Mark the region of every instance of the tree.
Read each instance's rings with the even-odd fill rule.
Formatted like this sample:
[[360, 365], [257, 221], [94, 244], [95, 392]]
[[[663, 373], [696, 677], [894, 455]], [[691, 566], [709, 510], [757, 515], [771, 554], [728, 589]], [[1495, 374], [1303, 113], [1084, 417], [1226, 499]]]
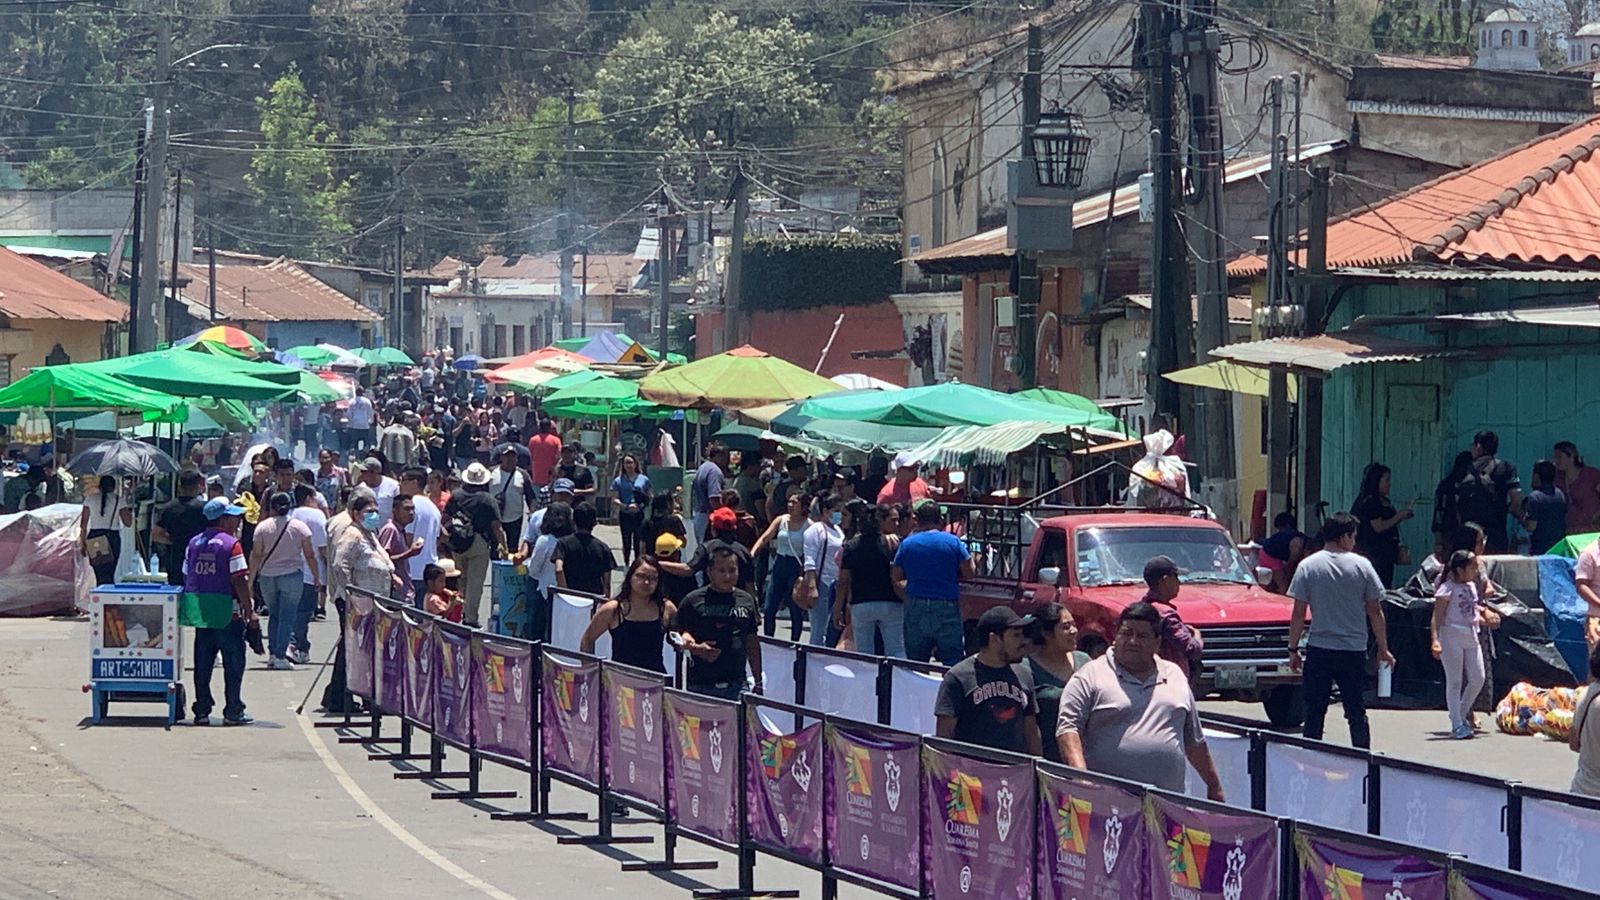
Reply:
[[[592, 81], [610, 144], [620, 150], [645, 150], [661, 176], [703, 194], [725, 180], [735, 142], [765, 147], [789, 145], [797, 128], [817, 116], [825, 92], [806, 60], [813, 38], [784, 18], [769, 26], [747, 27], [734, 17], [715, 10], [701, 20], [651, 26], [615, 45]], [[592, 129], [585, 139], [600, 136]]]
[[256, 99], [263, 142], [254, 155], [245, 179], [258, 204], [259, 226], [248, 233], [246, 243], [257, 252], [314, 258], [326, 257], [341, 237], [352, 231], [342, 209], [350, 194], [350, 183], [335, 179], [330, 145], [335, 138], [326, 124], [319, 119], [296, 68], [292, 68], [272, 85], [268, 97]]

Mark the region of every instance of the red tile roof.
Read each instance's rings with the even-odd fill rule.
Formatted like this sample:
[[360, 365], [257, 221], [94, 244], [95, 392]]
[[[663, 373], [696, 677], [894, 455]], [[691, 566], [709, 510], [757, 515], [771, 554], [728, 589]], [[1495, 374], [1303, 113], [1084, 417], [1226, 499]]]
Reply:
[[[1383, 266], [1416, 261], [1449, 262], [1502, 262], [1600, 269], [1600, 121], [1597, 116], [1461, 170], [1447, 174], [1333, 221], [1328, 228], [1327, 264], [1330, 268]], [[1265, 272], [1265, 259], [1258, 254], [1235, 259], [1228, 267], [1230, 276], [1254, 276]]]
[[[265, 265], [219, 265], [216, 271], [218, 318], [225, 321], [244, 322], [312, 321], [380, 321], [382, 317], [316, 278], [292, 261], [280, 258]], [[209, 271], [206, 264], [191, 263], [179, 265], [180, 277], [190, 277], [191, 283], [181, 291], [182, 299], [196, 312], [208, 312]]]
[[0, 312], [12, 319], [46, 319], [112, 322], [122, 321], [126, 316], [127, 306], [41, 263], [0, 246]]

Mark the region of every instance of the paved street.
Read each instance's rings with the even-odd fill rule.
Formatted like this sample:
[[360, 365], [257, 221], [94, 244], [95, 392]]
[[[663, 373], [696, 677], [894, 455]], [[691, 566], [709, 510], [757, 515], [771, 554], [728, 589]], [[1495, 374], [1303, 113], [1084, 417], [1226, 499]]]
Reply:
[[[659, 855], [659, 828], [625, 823], [620, 833], [655, 833], [658, 845], [605, 851], [555, 845], [566, 827], [490, 822], [492, 808], [525, 808], [526, 796], [494, 805], [429, 800], [427, 785], [392, 779], [396, 765], [367, 761], [362, 747], [337, 744], [332, 730], [311, 730], [309, 718], [292, 714], [319, 667], [272, 673], [252, 656], [244, 693], [256, 726], [164, 729], [134, 715], [88, 728], [86, 623], [48, 620], [0, 620], [0, 757], [4, 758], [6, 814], [0, 825], [0, 897], [212, 897], [235, 894], [257, 897], [395, 897], [682, 896], [695, 884], [730, 886], [734, 877], [731, 858], [688, 843], [680, 848], [683, 858], [721, 858], [719, 871], [695, 873], [702, 881], [619, 872], [618, 857]], [[1564, 789], [1575, 757], [1555, 741], [1493, 734], [1467, 743], [1439, 740], [1444, 712], [1385, 712], [1375, 714], [1375, 743], [1391, 754]], [[818, 876], [763, 857], [757, 871], [760, 885], [799, 888], [806, 897], [820, 896]], [[489, 767], [484, 786], [526, 790], [527, 776]], [[592, 810], [588, 796], [557, 785], [553, 803], [566, 810]], [[313, 626], [319, 658], [337, 631], [332, 622]], [[1214, 703], [1216, 711], [1258, 717], [1257, 707]], [[1342, 719], [1330, 716], [1330, 740], [1345, 741]], [[112, 714], [154, 713], [155, 707], [123, 705]], [[573, 822], [571, 830], [592, 832], [593, 826]]]

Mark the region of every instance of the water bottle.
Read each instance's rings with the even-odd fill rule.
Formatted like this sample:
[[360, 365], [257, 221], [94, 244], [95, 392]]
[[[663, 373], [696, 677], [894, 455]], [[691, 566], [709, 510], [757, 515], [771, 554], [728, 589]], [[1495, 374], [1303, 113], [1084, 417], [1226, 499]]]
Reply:
[[1383, 699], [1392, 698], [1393, 690], [1393, 666], [1388, 663], [1380, 663], [1377, 674], [1378, 676], [1377, 697]]
[[152, 552], [149, 558], [148, 563], [147, 574], [154, 575], [161, 574], [161, 570], [157, 554]]

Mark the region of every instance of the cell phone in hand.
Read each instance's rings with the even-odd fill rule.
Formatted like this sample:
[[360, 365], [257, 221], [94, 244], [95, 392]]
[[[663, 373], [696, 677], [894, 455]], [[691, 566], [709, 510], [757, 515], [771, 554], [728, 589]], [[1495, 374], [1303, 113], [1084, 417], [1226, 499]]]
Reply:
[[669, 632], [667, 635], [668, 642], [680, 649], [685, 646], [685, 642], [681, 634], [676, 632]]

